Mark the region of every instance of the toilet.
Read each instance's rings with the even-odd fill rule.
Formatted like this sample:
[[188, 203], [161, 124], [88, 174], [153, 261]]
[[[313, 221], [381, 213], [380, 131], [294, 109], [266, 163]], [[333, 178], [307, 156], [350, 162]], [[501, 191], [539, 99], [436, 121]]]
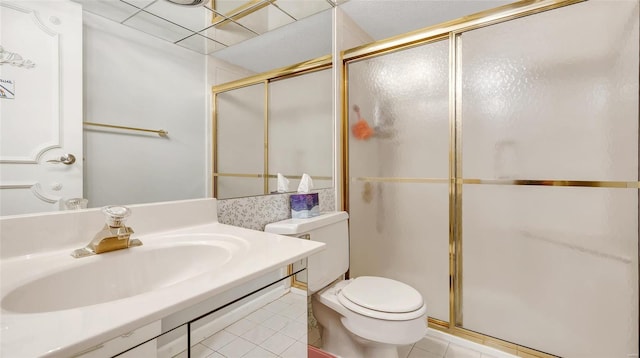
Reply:
[[414, 344], [425, 336], [427, 328], [426, 306], [420, 293], [412, 287], [399, 281], [381, 277], [363, 276], [347, 280], [342, 279], [349, 266], [348, 214], [344, 212], [329, 212], [315, 217], [303, 219], [290, 219], [270, 224], [265, 227], [266, 232], [299, 237], [325, 243], [325, 250], [309, 257], [307, 263], [308, 293], [312, 295], [312, 310], [318, 322], [323, 329], [322, 337], [324, 350], [343, 358], [398, 358], [398, 346]]

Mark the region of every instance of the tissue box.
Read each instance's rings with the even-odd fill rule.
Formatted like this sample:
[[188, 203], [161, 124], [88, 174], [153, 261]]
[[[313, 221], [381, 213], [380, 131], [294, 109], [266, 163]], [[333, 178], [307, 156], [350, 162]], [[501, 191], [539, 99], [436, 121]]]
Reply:
[[294, 194], [290, 195], [290, 200], [291, 212], [292, 218], [307, 218], [319, 215], [320, 214], [318, 193], [307, 193], [303, 194]]

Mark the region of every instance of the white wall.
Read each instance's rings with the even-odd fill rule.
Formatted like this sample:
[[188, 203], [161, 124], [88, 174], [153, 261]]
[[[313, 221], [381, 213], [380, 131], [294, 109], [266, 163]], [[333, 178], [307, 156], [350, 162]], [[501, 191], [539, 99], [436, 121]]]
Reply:
[[84, 120], [88, 121], [152, 129], [163, 129], [169, 132], [168, 139], [147, 133], [85, 127], [85, 194], [91, 207], [116, 203], [120, 204], [141, 203], [204, 197], [206, 193], [206, 142], [211, 134], [206, 128], [209, 117], [207, 109], [209, 102], [205, 56], [161, 40], [112, 21], [84, 12], [84, 54]]

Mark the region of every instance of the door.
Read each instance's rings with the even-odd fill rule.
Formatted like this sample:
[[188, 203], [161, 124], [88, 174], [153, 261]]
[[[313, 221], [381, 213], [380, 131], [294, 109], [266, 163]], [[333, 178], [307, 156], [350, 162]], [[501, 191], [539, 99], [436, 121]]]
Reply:
[[0, 215], [8, 215], [58, 210], [65, 199], [82, 196], [83, 155], [82, 150], [82, 10], [80, 5], [67, 0], [49, 1], [4, 1], [0, 3], [0, 122]]

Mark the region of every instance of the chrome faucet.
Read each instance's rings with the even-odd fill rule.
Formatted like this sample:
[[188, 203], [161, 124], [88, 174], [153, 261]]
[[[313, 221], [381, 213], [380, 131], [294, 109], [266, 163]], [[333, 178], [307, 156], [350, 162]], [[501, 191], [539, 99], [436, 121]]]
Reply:
[[73, 251], [71, 255], [76, 258], [84, 257], [88, 256], [136, 246], [142, 245], [141, 241], [137, 239], [131, 239], [130, 236], [135, 232], [124, 224], [131, 211], [127, 207], [121, 206], [104, 206], [101, 211], [106, 215], [106, 223], [102, 230], [98, 232], [87, 246]]

